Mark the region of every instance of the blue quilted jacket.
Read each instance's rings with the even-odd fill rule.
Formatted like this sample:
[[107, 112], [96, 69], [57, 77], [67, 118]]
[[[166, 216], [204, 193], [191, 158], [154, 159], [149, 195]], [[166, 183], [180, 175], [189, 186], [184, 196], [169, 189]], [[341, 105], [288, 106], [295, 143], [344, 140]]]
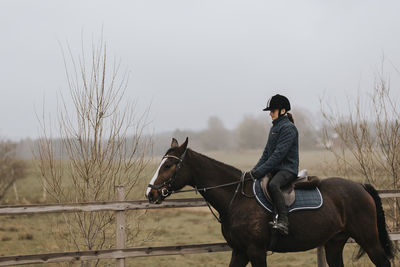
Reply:
[[282, 116], [273, 121], [273, 125], [270, 130], [267, 143], [261, 158], [252, 170], [253, 176], [258, 179], [263, 177], [268, 173], [282, 170], [286, 170], [296, 175], [298, 174], [299, 164], [298, 134], [296, 126], [291, 122], [287, 116]]

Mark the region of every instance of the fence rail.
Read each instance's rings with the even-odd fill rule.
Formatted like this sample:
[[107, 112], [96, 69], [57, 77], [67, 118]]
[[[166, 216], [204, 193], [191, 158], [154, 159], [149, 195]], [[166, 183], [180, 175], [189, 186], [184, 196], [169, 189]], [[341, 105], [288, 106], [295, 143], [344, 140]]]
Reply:
[[[166, 200], [161, 204], [149, 204], [147, 200], [131, 201], [97, 202], [87, 203], [59, 204], [21, 205], [9, 206], [0, 206], [0, 216], [9, 215], [38, 214], [70, 212], [116, 211], [118, 220], [117, 223], [117, 249], [93, 251], [67, 252], [28, 255], [8, 256], [4, 256], [0, 257], [0, 266], [18, 265], [40, 263], [50, 263], [72, 261], [82, 261], [104, 259], [117, 259], [117, 266], [124, 266], [124, 259], [132, 257], [157, 256], [168, 255], [178, 255], [230, 251], [230, 247], [225, 243], [201, 244], [174, 246], [135, 248], [124, 248], [125, 236], [125, 211], [130, 210], [195, 207], [202, 207], [207, 206], [203, 198], [190, 198], [188, 199], [174, 199]], [[377, 190], [381, 198], [396, 198], [400, 197], [400, 190]], [[318, 263], [322, 262], [320, 266], [324, 266], [324, 250], [318, 247]], [[391, 233], [390, 235], [392, 240], [400, 240], [400, 233]], [[123, 200], [123, 192], [118, 198]]]
[[[207, 206], [203, 198], [189, 198], [185, 199], [171, 199], [165, 200], [160, 204], [150, 204], [147, 200], [129, 201], [94, 202], [65, 204], [47, 204], [0, 206], [0, 215], [10, 215], [35, 214], [69, 212], [82, 212], [105, 211], [119, 211], [130, 210], [153, 209], [172, 208], [195, 207], [200, 207]], [[381, 198], [400, 198], [400, 190], [378, 190], [379, 194]]]
[[159, 256], [172, 255], [178, 255], [193, 254], [215, 252], [222, 252], [231, 250], [229, 246], [225, 243], [213, 243], [211, 244], [200, 244], [176, 246], [152, 247], [137, 248], [117, 249], [107, 250], [91, 251], [69, 252], [53, 253], [29, 255], [15, 256], [6, 256], [0, 257], [0, 266], [49, 263], [80, 261], [85, 261], [103, 259], [115, 259], [137, 257]]
[[0, 206], [0, 215], [11, 215], [34, 214], [52, 213], [71, 212], [82, 212], [105, 211], [116, 211], [133, 210], [152, 209], [171, 208], [194, 207], [200, 207], [207, 206], [203, 198], [189, 198], [187, 199], [178, 199], [166, 200], [160, 204], [150, 204], [148, 200], [130, 201], [95, 202], [64, 204], [48, 204], [28, 205], [6, 206]]
[[[119, 249], [92, 251], [68, 252], [52, 253], [16, 256], [6, 256], [0, 257], [0, 266], [20, 265], [31, 264], [50, 263], [94, 260], [105, 259], [115, 259], [139, 257], [159, 256], [176, 255], [194, 254], [216, 252], [222, 252], [231, 251], [231, 249], [227, 243], [211, 243], [209, 244], [199, 244], [189, 245], [171, 246], [149, 247], [135, 248]], [[400, 233], [391, 233], [390, 236], [392, 240], [400, 240]], [[320, 249], [318, 254], [322, 257], [323, 251]], [[347, 243], [354, 243], [354, 240], [350, 239]]]

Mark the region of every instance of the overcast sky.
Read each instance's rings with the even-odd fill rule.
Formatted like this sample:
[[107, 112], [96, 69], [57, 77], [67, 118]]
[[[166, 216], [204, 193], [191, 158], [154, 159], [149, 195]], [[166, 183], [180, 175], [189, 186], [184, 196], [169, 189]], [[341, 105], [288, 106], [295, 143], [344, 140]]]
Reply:
[[316, 113], [319, 109], [319, 98], [324, 95], [327, 101], [344, 103], [347, 97], [370, 90], [384, 54], [388, 72], [392, 73], [392, 90], [400, 90], [392, 66], [400, 67], [400, 1], [347, 0], [343, 1], [243, 1], [194, 0], [92, 1], [36, 1], [0, 0], [0, 136], [15, 139], [38, 136], [38, 123], [35, 117], [35, 109], [41, 113], [43, 105], [46, 112], [54, 114], [56, 110], [57, 94], [69, 95], [59, 42], [63, 44], [69, 43], [73, 50], [79, 50], [82, 38], [90, 43], [93, 36], [99, 36], [102, 28], [110, 56], [116, 56], [131, 73], [126, 97], [138, 101], [139, 110], [151, 104], [151, 127], [156, 132], [179, 129], [200, 129], [206, 127], [208, 116], [219, 116], [228, 128], [235, 127], [245, 114], [259, 115], [271, 95], [278, 93], [288, 96], [293, 106], [307, 108]]

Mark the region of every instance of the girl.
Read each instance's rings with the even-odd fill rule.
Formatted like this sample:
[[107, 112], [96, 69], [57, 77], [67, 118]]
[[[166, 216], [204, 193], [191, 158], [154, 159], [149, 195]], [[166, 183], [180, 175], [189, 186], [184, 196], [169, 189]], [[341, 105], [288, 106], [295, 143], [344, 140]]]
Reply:
[[284, 96], [278, 94], [270, 98], [264, 111], [270, 111], [273, 126], [271, 127], [267, 143], [263, 153], [259, 161], [250, 172], [250, 175], [256, 179], [260, 179], [267, 175], [271, 177], [268, 188], [278, 214], [278, 220], [272, 223], [273, 227], [283, 234], [288, 234], [288, 220], [287, 216], [288, 212], [281, 190], [281, 188], [297, 178], [299, 162], [298, 137], [298, 132], [292, 116], [288, 111], [291, 109], [289, 100]]

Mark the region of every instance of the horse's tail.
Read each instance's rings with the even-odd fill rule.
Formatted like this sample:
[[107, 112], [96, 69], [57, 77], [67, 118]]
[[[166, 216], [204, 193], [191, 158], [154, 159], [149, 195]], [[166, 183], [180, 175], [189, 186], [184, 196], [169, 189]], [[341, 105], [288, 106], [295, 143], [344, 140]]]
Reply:
[[[380, 243], [387, 257], [390, 259], [394, 257], [394, 248], [387, 231], [385, 218], [384, 211], [382, 207], [382, 203], [378, 193], [372, 185], [368, 184], [363, 184], [363, 185], [365, 189], [373, 198], [375, 203], [377, 215], [377, 223]], [[365, 252], [360, 249], [360, 250], [356, 258], [360, 258]]]

